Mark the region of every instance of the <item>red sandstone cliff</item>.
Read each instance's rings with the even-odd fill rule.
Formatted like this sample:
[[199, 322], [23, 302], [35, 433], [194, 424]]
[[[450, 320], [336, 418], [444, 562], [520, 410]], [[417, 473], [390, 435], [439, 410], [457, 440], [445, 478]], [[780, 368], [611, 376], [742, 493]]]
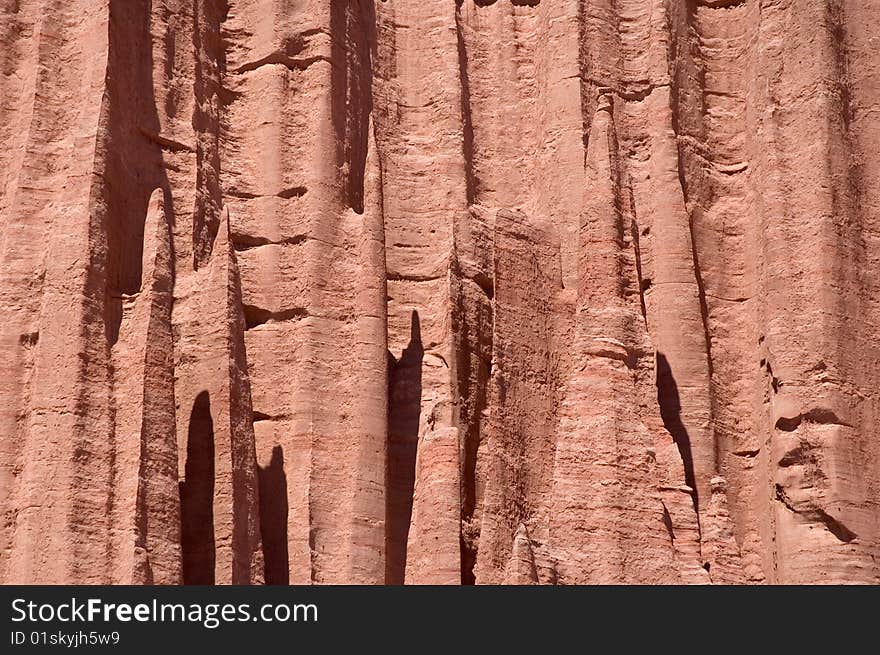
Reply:
[[0, 581], [11, 583], [878, 583], [880, 574], [880, 12], [870, 0], [0, 0]]

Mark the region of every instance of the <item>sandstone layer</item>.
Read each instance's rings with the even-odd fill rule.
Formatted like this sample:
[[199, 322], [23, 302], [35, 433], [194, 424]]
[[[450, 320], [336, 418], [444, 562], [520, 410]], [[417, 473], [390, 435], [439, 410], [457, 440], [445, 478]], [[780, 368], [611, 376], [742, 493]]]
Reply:
[[880, 564], [880, 11], [867, 0], [0, 0], [0, 581], [7, 583], [304, 584], [879, 583]]

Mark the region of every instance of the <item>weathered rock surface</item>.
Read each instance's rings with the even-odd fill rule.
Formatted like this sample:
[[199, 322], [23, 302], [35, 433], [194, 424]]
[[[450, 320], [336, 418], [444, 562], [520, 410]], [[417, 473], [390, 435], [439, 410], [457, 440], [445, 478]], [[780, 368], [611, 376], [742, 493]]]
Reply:
[[879, 583], [880, 561], [880, 17], [873, 0], [310, 0], [294, 4], [259, 0], [0, 0], [0, 581], [8, 583], [287, 584]]

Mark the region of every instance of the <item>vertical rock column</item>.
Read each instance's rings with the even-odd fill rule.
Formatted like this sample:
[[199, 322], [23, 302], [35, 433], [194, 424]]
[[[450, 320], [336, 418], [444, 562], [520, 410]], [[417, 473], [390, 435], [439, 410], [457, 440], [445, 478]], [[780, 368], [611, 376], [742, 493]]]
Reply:
[[[834, 34], [845, 35], [845, 51], [840, 52], [838, 61], [846, 65], [846, 86], [841, 90], [846, 100], [842, 110], [847, 133], [843, 144], [852, 150], [848, 162], [848, 183], [851, 193], [848, 209], [857, 221], [860, 246], [857, 270], [859, 323], [855, 331], [858, 347], [851, 350], [847, 339], [846, 348], [852, 358], [849, 363], [852, 377], [865, 399], [857, 411], [854, 425], [858, 426], [858, 451], [866, 455], [863, 461], [859, 455], [838, 470], [847, 472], [845, 478], [858, 480], [857, 493], [849, 493], [846, 501], [858, 524], [852, 528], [864, 543], [864, 550], [873, 553], [870, 574], [857, 573], [860, 580], [880, 581], [880, 515], [880, 506], [872, 501], [880, 492], [880, 444], [870, 438], [880, 427], [880, 396], [871, 392], [880, 386], [880, 371], [875, 364], [880, 358], [874, 327], [880, 323], [880, 276], [874, 274], [880, 261], [880, 161], [873, 153], [880, 151], [880, 133], [877, 129], [876, 107], [880, 78], [880, 51], [877, 47], [877, 35], [880, 30], [880, 15], [869, 0], [835, 4]], [[860, 467], [865, 472], [859, 476], [854, 474]]]
[[678, 150], [671, 102], [668, 70], [669, 42], [665, 2], [652, 0], [650, 13], [638, 0], [624, 0], [618, 7], [618, 30], [622, 49], [631, 64], [620, 71], [611, 85], [625, 102], [620, 113], [620, 140], [628, 154], [627, 175], [631, 184], [635, 219], [641, 231], [639, 239], [642, 256], [642, 280], [649, 332], [657, 352], [657, 377], [658, 399], [664, 423], [679, 447], [684, 463], [687, 483], [694, 489], [696, 507], [700, 506], [699, 496], [711, 497], [709, 481], [717, 472], [715, 440], [711, 422], [710, 371], [707, 340], [702, 312], [702, 299], [699, 275], [695, 268], [690, 222], [679, 174]]
[[[765, 383], [759, 340], [761, 330], [756, 310], [759, 304], [756, 284], [762, 236], [752, 178], [749, 115], [749, 78], [754, 75], [756, 63], [752, 46], [760, 13], [759, 3], [752, 2], [726, 7], [711, 3], [690, 6], [683, 3], [671, 14], [673, 79], [671, 100], [678, 141], [680, 176], [691, 220], [695, 270], [701, 283], [706, 335], [710, 342], [712, 423], [716, 438], [718, 471], [725, 477], [725, 484], [715, 484], [711, 492], [713, 507], [727, 495], [730, 505], [730, 515], [725, 514], [743, 551], [743, 563], [749, 580], [757, 583], [764, 579], [759, 507], [766, 505], [761, 458], [761, 418], [755, 404], [758, 395], [763, 395]], [[725, 582], [723, 571], [710, 564], [714, 582]], [[713, 523], [723, 520], [716, 512]], [[707, 541], [709, 552], [717, 547]]]
[[[254, 407], [253, 421], [260, 472], [264, 521], [260, 527], [267, 547], [266, 574], [267, 583], [309, 583], [312, 579], [309, 502], [311, 466], [311, 398], [308, 394], [308, 371], [314, 363], [306, 351], [309, 335], [304, 324], [309, 286], [317, 282], [309, 274], [307, 240], [321, 217], [311, 199], [323, 172], [309, 165], [315, 158], [314, 119], [320, 102], [327, 105], [328, 83], [329, 18], [325, 12], [311, 18], [306, 12], [287, 12], [276, 5], [268, 12], [261, 2], [232, 2], [225, 26], [228, 37], [226, 85], [229, 91], [224, 158], [223, 194], [230, 212], [232, 239], [241, 270], [246, 344]], [[326, 122], [326, 108], [319, 117]]]
[[254, 394], [254, 416], [264, 496], [263, 536], [268, 546], [266, 567], [268, 583], [348, 582], [379, 583], [384, 580], [385, 448], [387, 407], [384, 264], [380, 162], [369, 129], [374, 23], [372, 2], [317, 2], [299, 9], [277, 4], [268, 11], [262, 2], [231, 1], [225, 29], [228, 35], [229, 130], [224, 138], [224, 191], [229, 203], [234, 242], [241, 264], [246, 336]]
[[[200, 0], [189, 7], [171, 3], [155, 6], [156, 31], [164, 29], [162, 63], [169, 89], [165, 94], [161, 126], [167, 131], [156, 138], [169, 152], [165, 160], [171, 178], [177, 218], [175, 229], [176, 281], [173, 320], [175, 335], [175, 392], [178, 409], [178, 440], [182, 528], [181, 545], [184, 583], [245, 584], [262, 581], [264, 576], [258, 516], [258, 490], [251, 402], [244, 338], [245, 322], [238, 262], [229, 235], [229, 208], [225, 207], [220, 185], [221, 134], [229, 113], [227, 45], [223, 32], [228, 6], [219, 0]], [[190, 43], [178, 40], [190, 34]]]
[[263, 581], [263, 566], [258, 515], [257, 478], [250, 391], [248, 384], [240, 285], [235, 254], [229, 239], [228, 222], [221, 226], [214, 241], [210, 260], [190, 280], [199, 291], [184, 304], [175, 304], [175, 313], [186, 307], [192, 314], [185, 320], [189, 333], [178, 345], [184, 359], [178, 363], [176, 393], [181, 407], [190, 409], [179, 421], [187, 430], [179, 437], [180, 455], [183, 580], [190, 584], [246, 584]]
[[29, 374], [33, 366], [34, 346], [39, 336], [35, 328], [42, 294], [42, 276], [43, 240], [52, 222], [51, 201], [54, 190], [65, 173], [58, 159], [68, 151], [50, 146], [66, 136], [58, 119], [73, 108], [61, 102], [49, 105], [34, 102], [36, 92], [52, 99], [52, 74], [41, 63], [53, 56], [48, 44], [57, 31], [58, 16], [47, 11], [49, 3], [0, 2], [0, 40], [4, 45], [0, 58], [0, 143], [5, 144], [0, 153], [0, 301], [2, 308], [0, 327], [0, 349], [5, 355], [0, 376], [0, 554], [0, 579], [9, 560], [16, 509], [14, 495], [21, 464], [21, 446], [28, 401]]
[[4, 575], [11, 553], [11, 542], [18, 510], [14, 495], [22, 465], [21, 452], [28, 410], [29, 376], [33, 368], [34, 348], [39, 338], [38, 319], [43, 289], [43, 243], [53, 223], [53, 195], [62, 185], [66, 174], [62, 161], [70, 154], [67, 148], [59, 147], [69, 136], [62, 128], [76, 108], [58, 98], [57, 104], [34, 103], [36, 92], [47, 98], [57, 97], [54, 87], [59, 83], [45, 62], [55, 56], [47, 43], [57, 36], [59, 17], [47, 11], [48, 3], [4, 3], [0, 15], [0, 34], [4, 47], [1, 55], [3, 74], [0, 78], [0, 139], [4, 146], [0, 155], [0, 300], [3, 304], [0, 325], [0, 348], [5, 355], [0, 378], [0, 533], [0, 576]]
[[118, 340], [113, 348], [116, 410], [115, 419], [116, 450], [114, 487], [117, 497], [114, 507], [114, 582], [120, 584], [177, 584], [181, 583], [180, 524], [173, 373], [173, 348], [171, 328], [173, 269], [170, 233], [162, 190], [158, 188], [150, 198], [144, 227], [143, 280], [138, 293], [123, 300], [123, 313]]
[[[764, 251], [761, 281], [763, 328], [761, 343], [769, 387], [763, 413], [768, 474], [765, 483], [770, 506], [763, 525], [775, 547], [764, 554], [770, 581], [792, 583], [877, 581], [876, 510], [868, 499], [877, 483], [877, 450], [870, 443], [874, 425], [873, 376], [864, 366], [865, 354], [877, 348], [863, 341], [874, 308], [866, 299], [875, 287], [862, 274], [876, 257], [871, 219], [858, 208], [862, 186], [848, 150], [864, 133], [852, 131], [853, 106], [847, 57], [847, 20], [843, 4], [803, 0], [762, 12], [757, 44], [758, 75], [751, 83], [756, 105], [756, 186], [760, 194]], [[788, 38], [773, 37], [784, 29]]]
[[189, 261], [182, 266], [174, 260], [175, 249], [173, 231], [176, 215], [165, 156], [183, 148], [161, 129], [168, 106], [160, 105], [155, 63], [158, 58], [153, 37], [164, 22], [163, 8], [146, 1], [124, 2], [116, 0], [110, 4], [110, 59], [108, 65], [107, 161], [102, 192], [106, 203], [106, 303], [104, 319], [113, 372], [113, 430], [114, 468], [110, 511], [113, 535], [111, 555], [114, 582], [178, 584], [181, 580], [181, 562], [174, 365], [173, 294], [176, 284], [176, 270], [192, 268]]
[[[14, 369], [2, 374], [13, 386], [3, 387], [2, 452], [5, 467], [4, 492], [4, 583], [105, 583], [109, 581], [107, 552], [110, 518], [107, 514], [112, 462], [107, 344], [104, 334], [104, 261], [93, 245], [104, 242], [101, 179], [105, 161], [104, 143], [107, 114], [104, 98], [108, 56], [108, 3], [44, 3], [32, 23], [36, 66], [30, 89], [20, 89], [33, 107], [30, 117], [19, 116], [23, 139], [21, 160], [9, 167], [0, 219], [2, 257], [3, 341]], [[32, 249], [39, 244], [48, 249], [42, 257]]]
[[[709, 580], [699, 566], [698, 554], [672, 517], [681, 513], [676, 506], [666, 507], [661, 489], [676, 490], [683, 482], [681, 462], [651, 400], [653, 355], [642, 312], [639, 286], [637, 236], [623, 211], [621, 175], [610, 95], [602, 94], [593, 115], [588, 144], [586, 198], [579, 243], [580, 255], [578, 301], [572, 341], [572, 362], [561, 405], [554, 472], [550, 536], [558, 583], [620, 583], [671, 582]], [[678, 501], [687, 497], [678, 493]]]
[[[467, 192], [463, 148], [461, 87], [453, 4], [392, 0], [377, 4], [377, 58], [374, 64], [374, 90], [377, 138], [382, 164], [388, 299], [388, 348], [392, 358], [389, 383], [389, 418], [386, 583], [416, 582], [459, 583], [462, 575], [451, 563], [459, 560], [460, 504], [457, 426], [452, 314], [452, 290], [457, 284], [452, 261], [454, 222], [466, 209]], [[435, 527], [410, 525], [411, 519], [436, 523]], [[415, 473], [419, 443], [426, 447]], [[431, 489], [443, 489], [444, 497], [432, 497]], [[413, 508], [414, 494], [421, 506]], [[434, 561], [443, 562], [438, 572]]]
[[[550, 507], [558, 377], [555, 354], [558, 347], [555, 334], [558, 294], [562, 286], [558, 244], [548, 224], [539, 222], [519, 211], [500, 210], [496, 217], [494, 241], [494, 322], [492, 368], [489, 396], [490, 415], [482, 455], [485, 463], [480, 471], [485, 477], [479, 544], [475, 572], [476, 582], [480, 584], [498, 584], [502, 582], [519, 526], [533, 524], [535, 533], [546, 529]], [[548, 581], [547, 562], [541, 561], [542, 581]]]
[[364, 178], [363, 216], [352, 215], [355, 225], [355, 234], [360, 233], [357, 252], [360, 283], [356, 300], [357, 322], [356, 369], [360, 385], [353, 422], [353, 434], [358, 452], [354, 470], [354, 484], [351, 490], [348, 582], [360, 584], [381, 584], [385, 579], [388, 407], [386, 281], [385, 264], [386, 249], [384, 227], [382, 172], [372, 119], [369, 125]]
[[[583, 129], [579, 72], [580, 36], [578, 3], [480, 3], [465, 1], [457, 11], [463, 87], [466, 91], [465, 134], [470, 210], [456, 233], [456, 251], [464, 278], [477, 284], [463, 286], [461, 322], [469, 331], [461, 337], [470, 352], [470, 370], [461, 370], [462, 398], [469, 422], [464, 461], [465, 517], [463, 580], [483, 582], [502, 580], [519, 527], [523, 525], [534, 543], [537, 572], [545, 582], [552, 567], [546, 551], [559, 369], [565, 366], [554, 347], [559, 335], [566, 332], [573, 310], [571, 299], [577, 284], [577, 234], [583, 184]], [[517, 257], [538, 261], [538, 285], [526, 284]], [[535, 352], [528, 352], [527, 342], [544, 338]], [[508, 477], [498, 478], [498, 468], [506, 469]], [[484, 351], [493, 353], [491, 361], [482, 360]], [[479, 339], [470, 335], [478, 329], [485, 332]], [[517, 390], [507, 395], [507, 383]], [[534, 325], [519, 315], [535, 318]], [[503, 358], [507, 369], [498, 369]]]

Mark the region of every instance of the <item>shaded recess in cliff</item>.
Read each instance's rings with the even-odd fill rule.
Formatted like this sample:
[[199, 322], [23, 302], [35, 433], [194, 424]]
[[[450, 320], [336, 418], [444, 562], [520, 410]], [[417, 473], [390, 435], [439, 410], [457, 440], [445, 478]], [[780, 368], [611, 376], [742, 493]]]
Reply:
[[195, 60], [193, 71], [194, 110], [192, 117], [192, 126], [195, 131], [196, 175], [195, 203], [192, 219], [192, 236], [193, 268], [198, 269], [210, 258], [214, 242], [221, 223], [222, 194], [220, 187], [220, 133], [222, 121], [221, 114], [225, 102], [222, 79], [226, 69], [226, 46], [222, 33], [222, 26], [228, 12], [228, 3], [224, 0], [193, 0], [193, 18], [192, 43]]
[[214, 528], [215, 457], [214, 428], [209, 394], [201, 391], [196, 398], [190, 414], [186, 450], [187, 455], [184, 476], [180, 484], [181, 520], [182, 529], [181, 540], [184, 584], [214, 584], [216, 550]]
[[271, 459], [268, 465], [260, 467], [258, 471], [259, 480], [260, 516], [261, 536], [263, 547], [266, 585], [289, 585], [288, 525], [288, 493], [286, 476], [284, 470], [284, 458], [282, 446], [275, 446], [272, 450]]
[[414, 310], [411, 318], [410, 341], [397, 361], [389, 352], [389, 427], [386, 559], [386, 584], [403, 584], [406, 566], [407, 542], [411, 522], [421, 410], [422, 386], [422, 371], [424, 355], [419, 316]]
[[375, 56], [376, 42], [376, 18], [373, 0], [356, 0], [349, 2], [331, 2], [330, 33], [335, 36], [331, 43], [331, 60], [333, 64], [331, 72], [331, 114], [336, 135], [336, 161], [345, 178], [345, 201], [357, 213], [362, 214], [364, 210], [364, 184], [368, 145], [368, 126], [372, 109], [372, 63]]
[[181, 582], [180, 517], [174, 386], [173, 337], [171, 322], [176, 271], [173, 232], [176, 220], [170, 183], [166, 173], [157, 100], [150, 2], [110, 2], [107, 86], [106, 160], [98, 206], [107, 211], [102, 232], [106, 235], [106, 287], [105, 330], [109, 344], [113, 392], [113, 486], [110, 510], [114, 526], [111, 533], [112, 582], [128, 584], [177, 584]]
[[[141, 287], [144, 234], [144, 219], [151, 194], [156, 187], [162, 189], [165, 197], [166, 220], [173, 226], [174, 216], [169, 183], [164, 171], [162, 147], [149, 136], [159, 134], [160, 128], [154, 93], [154, 60], [152, 55], [150, 2], [143, 0], [129, 2], [111, 0], [107, 86], [107, 143], [101, 150], [106, 154], [104, 182], [99, 191], [106, 204], [107, 310], [106, 327], [109, 343], [115, 343], [122, 318], [122, 297], [139, 293]], [[124, 76], [115, 73], [125, 70]]]

